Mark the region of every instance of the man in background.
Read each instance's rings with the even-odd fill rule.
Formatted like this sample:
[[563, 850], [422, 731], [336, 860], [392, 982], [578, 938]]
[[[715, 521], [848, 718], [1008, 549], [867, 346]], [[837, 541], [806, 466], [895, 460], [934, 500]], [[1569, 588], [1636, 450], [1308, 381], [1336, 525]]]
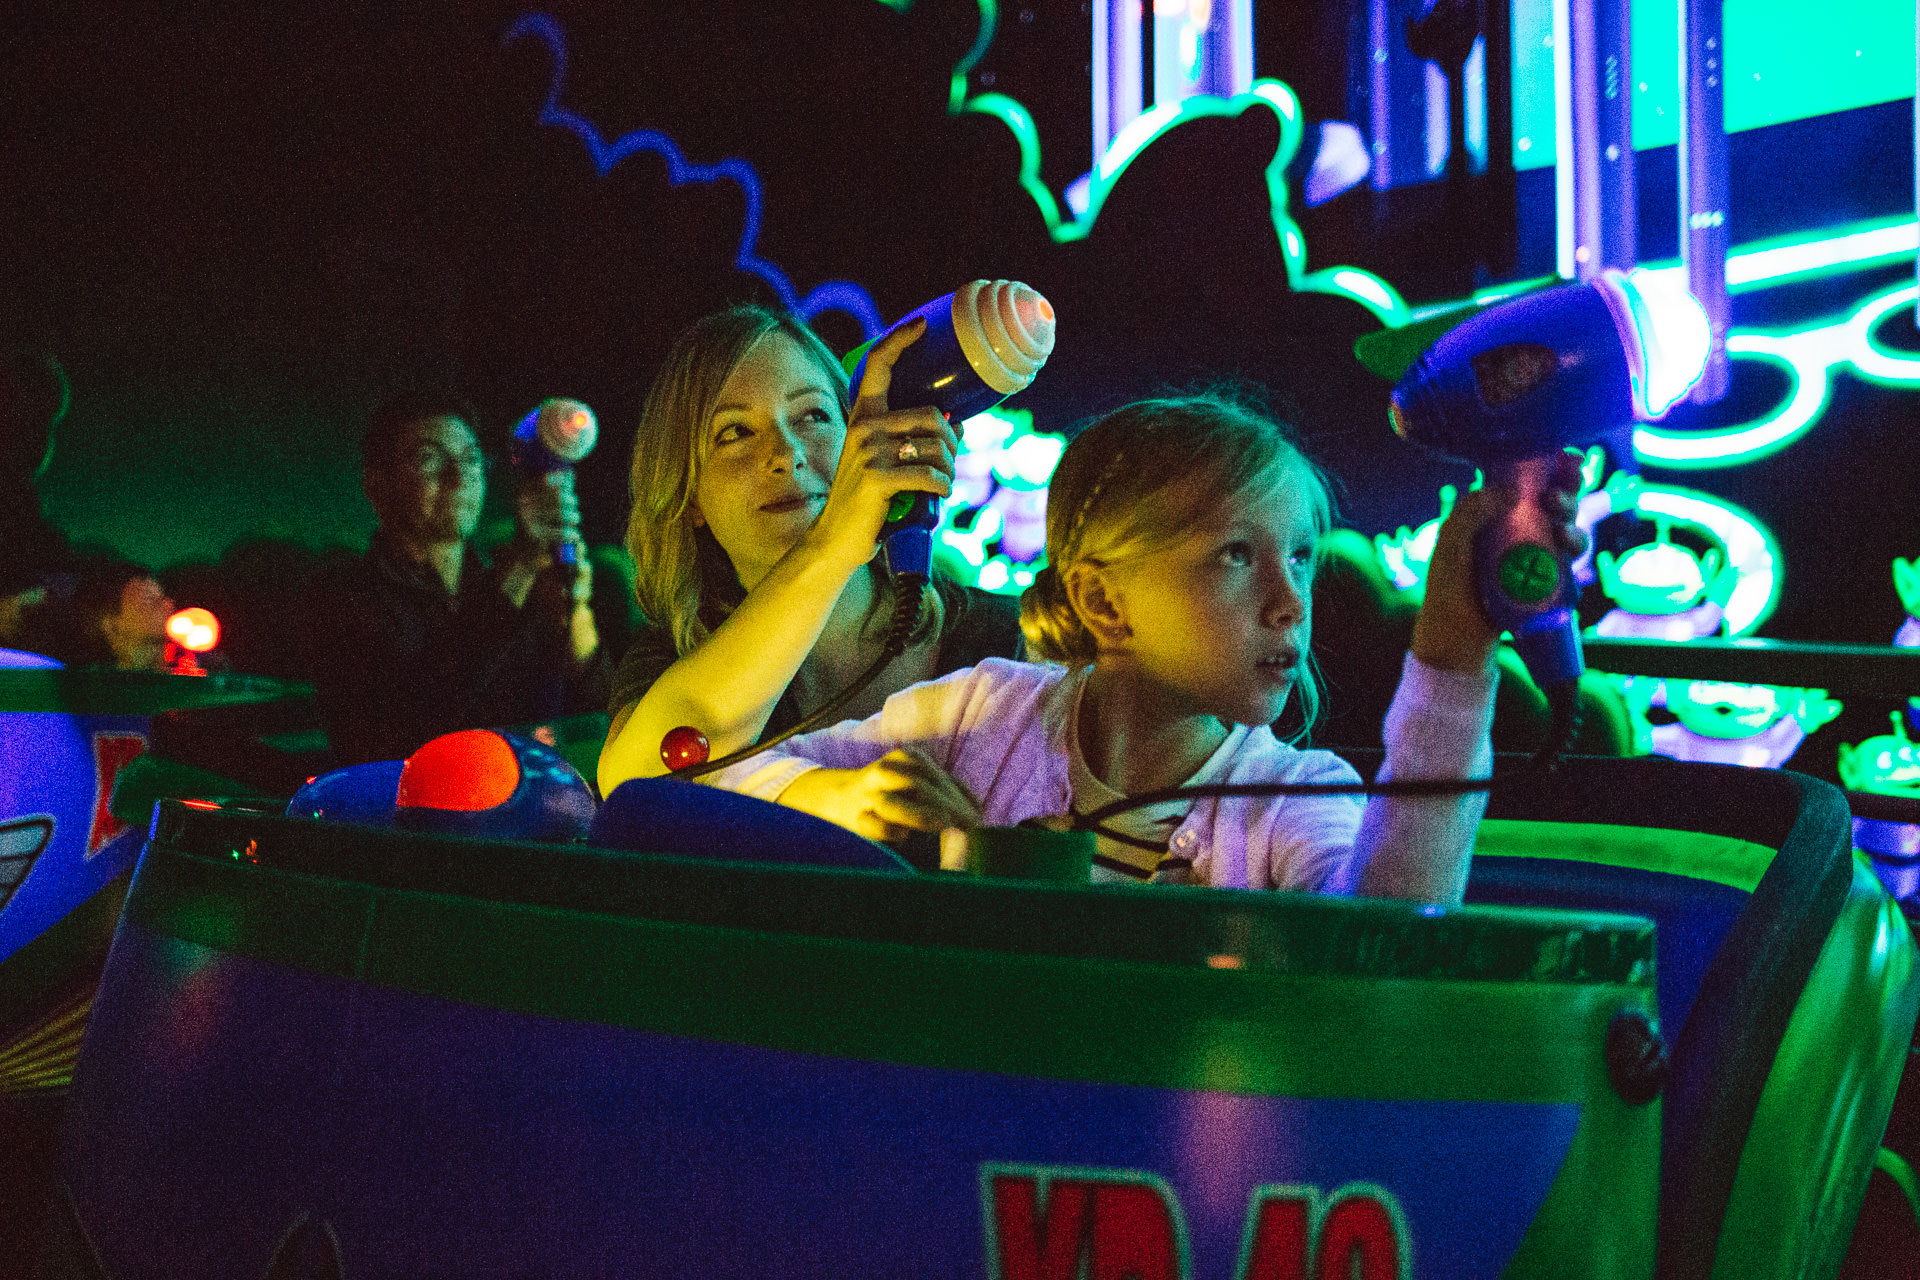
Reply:
[[[487, 461], [476, 436], [474, 411], [458, 397], [406, 394], [384, 402], [371, 416], [363, 445], [363, 487], [380, 523], [366, 556], [316, 580], [305, 621], [320, 710], [338, 765], [403, 758], [432, 737], [459, 729], [527, 723], [605, 707], [608, 669], [588, 604], [591, 581], [571, 472], [519, 481], [514, 537], [490, 564], [471, 543], [485, 498]], [[570, 543], [575, 549], [574, 564], [560, 563], [556, 550]]]

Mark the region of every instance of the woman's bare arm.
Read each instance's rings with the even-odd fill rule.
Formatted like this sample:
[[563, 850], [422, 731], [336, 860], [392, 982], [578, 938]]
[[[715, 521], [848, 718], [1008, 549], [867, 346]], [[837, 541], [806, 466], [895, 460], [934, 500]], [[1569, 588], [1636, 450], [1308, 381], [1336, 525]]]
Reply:
[[[872, 351], [827, 501], [813, 527], [757, 584], [706, 641], [670, 666], [632, 709], [617, 718], [600, 758], [598, 774], [603, 794], [627, 779], [666, 773], [658, 751], [663, 735], [682, 724], [705, 732], [715, 757], [748, 745], [760, 735], [780, 697], [818, 641], [850, 579], [870, 560], [893, 495], [906, 490], [947, 494], [958, 436], [932, 408], [888, 412], [886, 399], [893, 360], [922, 330], [916, 325], [891, 336]], [[939, 447], [924, 465], [901, 466], [898, 443], [907, 437], [936, 437]]]

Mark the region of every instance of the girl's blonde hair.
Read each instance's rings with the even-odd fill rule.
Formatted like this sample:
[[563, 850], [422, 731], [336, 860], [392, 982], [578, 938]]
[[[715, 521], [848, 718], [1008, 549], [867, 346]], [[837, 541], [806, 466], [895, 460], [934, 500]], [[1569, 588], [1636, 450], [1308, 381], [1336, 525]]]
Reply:
[[[1316, 537], [1331, 528], [1334, 514], [1330, 486], [1324, 471], [1303, 452], [1289, 428], [1251, 405], [1217, 394], [1139, 401], [1116, 410], [1088, 426], [1070, 443], [1048, 485], [1046, 525], [1047, 564], [1022, 596], [1021, 623], [1032, 656], [1078, 667], [1094, 661], [1097, 645], [1066, 592], [1063, 575], [1077, 563], [1112, 565], [1173, 545], [1205, 511], [1253, 500], [1270, 491], [1290, 469], [1308, 488], [1309, 507]], [[1311, 727], [1320, 702], [1317, 672], [1308, 653], [1298, 682], [1304, 725]]]
[[[728, 376], [756, 345], [776, 333], [791, 339], [814, 364], [837, 398], [843, 422], [853, 407], [847, 377], [832, 351], [801, 319], [789, 314], [750, 304], [735, 306], [697, 321], [679, 336], [655, 378], [643, 406], [635, 441], [630, 480], [631, 509], [625, 545], [635, 565], [635, 596], [646, 621], [669, 631], [680, 656], [697, 648], [744, 594], [731, 561], [707, 529], [694, 524], [693, 500], [710, 447], [707, 426]], [[946, 619], [944, 604], [930, 588], [912, 639], [917, 642]], [[885, 600], [876, 597], [875, 617]]]
[[647, 621], [670, 631], [678, 653], [685, 655], [703, 641], [719, 618], [701, 618], [702, 606], [719, 600], [729, 608], [740, 593], [732, 565], [707, 530], [695, 526], [692, 503], [709, 449], [707, 426], [727, 378], [753, 347], [774, 333], [784, 334], [812, 359], [838, 399], [843, 421], [852, 407], [846, 376], [828, 347], [799, 318], [755, 305], [739, 305], [700, 319], [679, 336], [655, 378], [641, 411], [631, 469], [631, 507], [626, 544], [635, 566], [635, 594]]

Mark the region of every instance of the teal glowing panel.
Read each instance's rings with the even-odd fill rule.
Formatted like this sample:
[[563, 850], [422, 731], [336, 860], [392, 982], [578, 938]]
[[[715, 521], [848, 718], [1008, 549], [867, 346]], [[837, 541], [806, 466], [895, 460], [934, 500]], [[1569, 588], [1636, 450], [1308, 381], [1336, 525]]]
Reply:
[[[1910, 97], [1915, 94], [1915, 12], [1912, 0], [1851, 0], [1810, 9], [1802, 0], [1725, 0], [1725, 34], [1727, 54], [1726, 127], [1734, 132]], [[1677, 0], [1634, 0], [1631, 90], [1634, 102], [1633, 133], [1637, 150], [1675, 145], [1679, 137]], [[1544, 0], [1513, 0], [1515, 165], [1519, 170], [1551, 166], [1555, 159], [1552, 28], [1551, 5]]]

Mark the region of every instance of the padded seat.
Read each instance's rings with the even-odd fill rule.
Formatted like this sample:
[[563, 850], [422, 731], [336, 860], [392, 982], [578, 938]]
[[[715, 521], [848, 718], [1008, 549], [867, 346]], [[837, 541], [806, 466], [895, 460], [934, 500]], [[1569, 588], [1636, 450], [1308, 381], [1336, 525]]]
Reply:
[[[1467, 890], [1467, 901], [1634, 912], [1657, 920], [1658, 999], [1672, 1067], [1664, 1093], [1659, 1275], [1678, 1277], [1835, 1274], [1889, 1115], [1920, 1001], [1913, 941], [1895, 905], [1852, 853], [1851, 816], [1840, 790], [1798, 773], [1642, 758], [1571, 757], [1548, 779], [1494, 791]], [[1355, 763], [1370, 775], [1377, 754]]]

